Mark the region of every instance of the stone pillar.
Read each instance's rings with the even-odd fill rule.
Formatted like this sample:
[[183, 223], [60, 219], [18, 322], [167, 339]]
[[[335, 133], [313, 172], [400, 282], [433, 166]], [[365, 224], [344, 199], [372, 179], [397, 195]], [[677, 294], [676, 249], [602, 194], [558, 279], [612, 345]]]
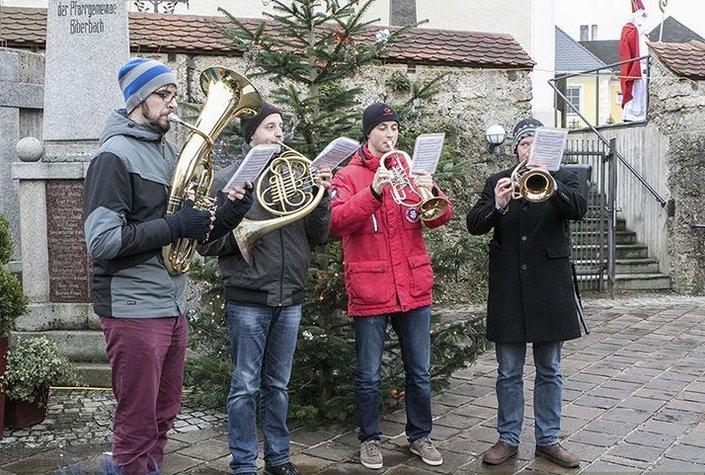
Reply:
[[42, 56], [29, 52], [0, 48], [0, 125], [0, 191], [0, 213], [4, 214], [9, 221], [15, 246], [9, 267], [16, 272], [21, 272], [21, 258], [20, 209], [18, 191], [18, 185], [11, 176], [11, 164], [15, 159], [15, 146], [20, 138], [26, 135], [33, 135], [41, 139], [41, 116], [43, 104], [43, 85], [44, 73]]
[[30, 313], [17, 322], [19, 331], [78, 330], [99, 327], [90, 305], [90, 264], [85, 247], [82, 221], [83, 199], [83, 182], [89, 161], [98, 147], [101, 132], [110, 111], [125, 104], [117, 82], [117, 73], [120, 66], [129, 56], [127, 0], [109, 0], [97, 3], [89, 0], [48, 0], [43, 129], [41, 151], [26, 152], [23, 147], [33, 148], [25, 142], [17, 145], [23, 162], [13, 163], [12, 177], [18, 180], [23, 260], [23, 287], [30, 299]]

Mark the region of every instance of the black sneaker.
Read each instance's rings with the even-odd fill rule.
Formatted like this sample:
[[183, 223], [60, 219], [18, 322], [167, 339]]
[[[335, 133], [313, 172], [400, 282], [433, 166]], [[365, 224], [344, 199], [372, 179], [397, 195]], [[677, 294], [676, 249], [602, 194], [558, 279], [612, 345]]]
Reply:
[[264, 467], [265, 474], [274, 475], [301, 475], [297, 467], [291, 462], [286, 463], [281, 465], [270, 467]]

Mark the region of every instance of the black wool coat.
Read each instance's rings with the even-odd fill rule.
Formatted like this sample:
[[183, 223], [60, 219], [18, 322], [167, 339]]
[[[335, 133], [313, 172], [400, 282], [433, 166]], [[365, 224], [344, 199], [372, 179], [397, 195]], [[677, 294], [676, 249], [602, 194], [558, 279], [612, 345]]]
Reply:
[[487, 338], [492, 341], [506, 343], [547, 342], [563, 341], [581, 337], [571, 273], [568, 221], [582, 218], [587, 210], [587, 201], [581, 193], [575, 173], [561, 169], [552, 173], [557, 185], [557, 191], [545, 202], [533, 203], [521, 199], [510, 201], [506, 214], [495, 207], [494, 187], [500, 178], [511, 176], [512, 169], [493, 174], [487, 179], [480, 198], [467, 214], [467, 226], [470, 234], [479, 235], [494, 231], [489, 247], [489, 289], [487, 319]]

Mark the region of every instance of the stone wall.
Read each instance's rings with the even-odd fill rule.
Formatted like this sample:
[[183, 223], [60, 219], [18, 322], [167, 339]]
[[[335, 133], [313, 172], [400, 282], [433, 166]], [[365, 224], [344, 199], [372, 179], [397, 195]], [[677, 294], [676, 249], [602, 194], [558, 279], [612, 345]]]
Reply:
[[[439, 124], [445, 121], [453, 123], [458, 129], [457, 145], [471, 165], [472, 174], [468, 176], [470, 191], [479, 193], [484, 183], [484, 178], [492, 172], [508, 167], [515, 161], [507, 145], [499, 158], [485, 152], [485, 130], [489, 125], [500, 124], [510, 133], [517, 120], [530, 115], [532, 94], [529, 73], [525, 71], [499, 71], [492, 69], [455, 68], [449, 67], [438, 68], [417, 66], [414, 72], [408, 72], [406, 65], [384, 65], [364, 71], [348, 82], [351, 87], [364, 87], [359, 99], [361, 112], [370, 103], [381, 100], [399, 103], [404, 101], [403, 94], [386, 92], [385, 82], [396, 71], [404, 72], [413, 81], [423, 81], [431, 79], [441, 72], [451, 71], [442, 81], [441, 90], [426, 107], [426, 113], [431, 120]], [[198, 81], [200, 72], [209, 66], [220, 65], [233, 69], [249, 77], [252, 73], [243, 59], [230, 57], [178, 55], [169, 62], [166, 54], [151, 56], [168, 64], [176, 70], [181, 83], [180, 88], [187, 91], [186, 101], [201, 102], [203, 98]], [[277, 85], [262, 77], [253, 77], [252, 82], [265, 99]], [[456, 218], [465, 215], [467, 203], [457, 203]]]
[[668, 173], [663, 178], [670, 193], [670, 197], [675, 200], [675, 215], [668, 223], [668, 249], [671, 257], [674, 291], [687, 294], [705, 294], [705, 229], [692, 229], [691, 224], [705, 224], [705, 207], [703, 203], [703, 184], [705, 180], [705, 82], [675, 77], [659, 60], [654, 57], [650, 93], [649, 120], [669, 141], [663, 158], [667, 164]]

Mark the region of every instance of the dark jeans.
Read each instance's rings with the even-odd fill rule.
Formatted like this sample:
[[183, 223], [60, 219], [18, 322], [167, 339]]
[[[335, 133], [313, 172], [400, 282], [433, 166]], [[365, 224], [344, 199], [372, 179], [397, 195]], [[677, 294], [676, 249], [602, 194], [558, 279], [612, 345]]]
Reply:
[[381, 434], [378, 413], [378, 396], [381, 378], [381, 365], [387, 324], [391, 320], [392, 327], [399, 339], [405, 371], [405, 398], [407, 422], [406, 433], [411, 442], [429, 435], [432, 429], [430, 366], [430, 332], [431, 312], [430, 305], [409, 312], [385, 315], [354, 318], [354, 325], [357, 359], [355, 386], [357, 410], [360, 426], [358, 438], [362, 441], [379, 438]]

